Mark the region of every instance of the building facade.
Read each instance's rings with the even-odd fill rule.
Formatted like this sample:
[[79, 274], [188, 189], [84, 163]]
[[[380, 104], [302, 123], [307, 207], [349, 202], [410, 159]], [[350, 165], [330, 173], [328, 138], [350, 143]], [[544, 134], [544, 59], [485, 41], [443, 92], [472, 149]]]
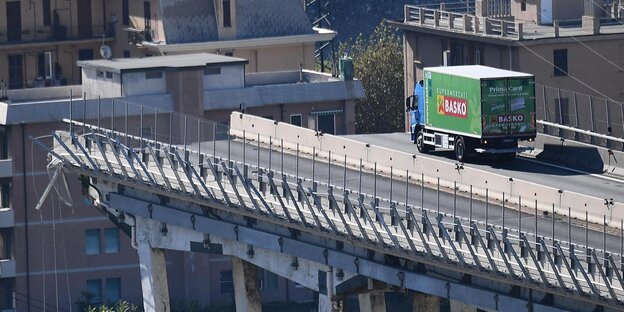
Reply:
[[621, 86], [624, 81], [624, 59], [622, 53], [624, 46], [624, 28], [621, 18], [621, 6], [618, 2], [589, 0], [585, 1], [529, 0], [477, 0], [474, 12], [463, 10], [447, 11], [444, 5], [436, 9], [414, 6], [405, 6], [405, 20], [390, 23], [403, 30], [405, 75], [405, 96], [412, 94], [416, 82], [422, 80], [423, 67], [479, 64], [534, 74], [538, 84], [554, 88], [559, 88], [606, 99], [617, 103], [624, 101], [624, 92]]

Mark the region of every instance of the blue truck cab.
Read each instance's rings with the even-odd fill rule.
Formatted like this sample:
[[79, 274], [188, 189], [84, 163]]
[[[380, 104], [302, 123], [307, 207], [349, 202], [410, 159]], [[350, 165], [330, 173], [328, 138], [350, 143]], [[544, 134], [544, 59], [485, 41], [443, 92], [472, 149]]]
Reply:
[[410, 118], [411, 134], [412, 140], [414, 143], [416, 133], [420, 127], [424, 122], [424, 115], [423, 117], [424, 109], [424, 87], [422, 79], [416, 85], [413, 94], [410, 101], [406, 102], [406, 111], [409, 112]]

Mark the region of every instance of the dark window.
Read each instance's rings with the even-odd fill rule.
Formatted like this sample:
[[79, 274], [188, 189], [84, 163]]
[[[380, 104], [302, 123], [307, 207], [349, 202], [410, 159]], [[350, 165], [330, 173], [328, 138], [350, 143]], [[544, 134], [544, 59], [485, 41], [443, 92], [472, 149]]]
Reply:
[[122, 11], [123, 21], [123, 25], [129, 25], [130, 23], [129, 4], [129, 0], [122, 0]]
[[92, 280], [87, 280], [87, 292], [91, 294], [94, 297], [91, 299], [91, 303], [101, 303], [102, 301], [102, 293], [101, 280], [99, 279], [96, 279]]
[[42, 1], [43, 11], [43, 22], [44, 26], [50, 26], [51, 24], [51, 9], [50, 0], [44, 0]]
[[325, 133], [331, 134], [335, 134], [335, 118], [334, 114], [324, 114], [322, 115], [318, 115], [317, 120], [318, 125], [317, 129], [322, 132]]
[[526, 11], [527, 7], [525, 6], [527, 5], [526, 0], [521, 0], [521, 11]]
[[97, 71], [97, 77], [102, 78], [104, 78], [104, 74], [105, 75], [103, 71]]
[[231, 12], [230, 1], [228, 0], [224, 0], [223, 3], [223, 27], [231, 27]]
[[93, 60], [94, 58], [94, 54], [93, 49], [82, 49], [80, 50], [79, 51], [79, 60]]
[[110, 279], [106, 279], [106, 298], [107, 302], [113, 303], [117, 303], [121, 298], [121, 279], [119, 278], [108, 278]]
[[37, 76], [43, 78], [47, 77], [46, 76], [46, 68], [45, 59], [46, 61], [45, 53], [38, 53], [37, 56]]
[[149, 1], [144, 1], [144, 13], [145, 29], [147, 29], [151, 28], [151, 5]]
[[10, 208], [10, 190], [11, 184], [7, 183], [0, 185], [0, 193], [1, 191], [0, 198], [0, 206], [3, 208]]
[[111, 72], [106, 72], [106, 78], [108, 79], [112, 79], [113, 77], [113, 73]]
[[163, 75], [162, 72], [158, 71], [153, 71], [155, 72], [146, 72], [145, 74], [145, 78], [148, 79], [161, 79]]
[[301, 126], [302, 126], [302, 116], [301, 114], [297, 114], [295, 115], [291, 115], [290, 118], [290, 122], [292, 125]]
[[233, 278], [232, 271], [230, 270], [225, 270], [220, 272], [220, 290], [221, 294], [231, 294], [234, 292], [233, 283]]
[[221, 68], [219, 67], [207, 67], [205, 68], [204, 69], [204, 75], [220, 75], [221, 73]]
[[115, 253], [120, 251], [119, 229], [117, 228], [108, 228], [104, 230], [104, 253]]
[[7, 41], [21, 41], [22, 37], [21, 10], [20, 1], [11, 1], [6, 3], [6, 17], [7, 37]]
[[123, 53], [123, 57], [126, 58], [130, 58], [131, 56], [130, 51], [126, 50], [124, 50]]
[[23, 59], [22, 55], [8, 55], [8, 59], [9, 81], [9, 89], [21, 89], [23, 86]]
[[225, 56], [233, 57], [231, 56], [233, 56], [233, 52], [225, 52]]
[[100, 234], [100, 230], [98, 229], [88, 229], [86, 230], [85, 231], [85, 254], [90, 255], [99, 254], [101, 251]]
[[554, 76], [567, 76], [568, 74], [568, 62], [567, 49], [559, 49], [553, 51], [554, 65]]

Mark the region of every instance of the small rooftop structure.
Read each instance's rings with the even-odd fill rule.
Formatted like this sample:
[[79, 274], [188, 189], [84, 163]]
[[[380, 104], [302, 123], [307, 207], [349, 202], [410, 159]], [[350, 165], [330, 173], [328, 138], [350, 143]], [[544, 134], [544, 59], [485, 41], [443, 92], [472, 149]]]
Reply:
[[117, 73], [135, 71], [143, 71], [146, 69], [159, 69], [163, 70], [169, 68], [173, 69], [203, 67], [210, 65], [216, 66], [223, 65], [243, 65], [248, 63], [248, 60], [239, 58], [207, 53], [196, 53], [192, 54], [174, 55], [149, 57], [143, 58], [126, 58], [107, 60], [103, 59], [99, 60], [79, 61], [77, 63], [79, 67], [90, 69], [104, 70]]

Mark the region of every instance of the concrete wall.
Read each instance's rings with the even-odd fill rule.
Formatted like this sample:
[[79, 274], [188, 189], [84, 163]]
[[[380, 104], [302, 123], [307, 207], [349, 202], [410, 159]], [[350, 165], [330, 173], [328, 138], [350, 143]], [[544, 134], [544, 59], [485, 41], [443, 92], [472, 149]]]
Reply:
[[511, 0], [511, 10], [512, 14], [517, 21], [526, 21], [539, 22], [539, 18], [540, 2], [542, 0], [526, 0], [526, 11], [521, 11], [521, 4], [522, 0]]
[[232, 66], [220, 66], [220, 75], [203, 75], [203, 90], [233, 89], [234, 88], [245, 88], [245, 79], [244, 66], [238, 65], [234, 65]]
[[567, 20], [580, 20], [584, 13], [584, 1], [579, 1], [557, 0], [553, 0], [553, 20], [560, 20], [558, 21]]
[[171, 94], [174, 107], [174, 111], [197, 116], [202, 116], [204, 108], [203, 79], [203, 69], [182, 69], [174, 71], [165, 71], [167, 92]]
[[166, 79], [167, 75], [163, 71], [161, 78], [150, 79], [146, 79], [146, 72], [129, 72], [127, 73], [123, 73], [123, 87], [122, 85], [123, 96], [147, 95], [158, 94], [163, 94], [167, 93], [166, 83]]
[[114, 98], [123, 96], [122, 92], [121, 75], [118, 73], [112, 73], [112, 79], [106, 77], [106, 73], [104, 73], [104, 77], [98, 77], [97, 74], [98, 70], [85, 68], [82, 72], [83, 92], [87, 94], [87, 98], [96, 98], [99, 96], [103, 98]]
[[540, 211], [551, 211], [553, 203], [555, 203], [555, 212], [561, 215], [567, 215], [567, 207], [571, 208], [573, 218], [583, 219], [587, 210], [591, 222], [602, 223], [603, 214], [611, 217], [607, 221], [611, 227], [620, 227], [619, 221], [624, 217], [624, 203], [617, 203], [610, 209], [604, 205], [604, 199], [597, 198], [516, 179], [485, 171], [468, 167], [458, 169], [455, 163], [446, 162], [419, 155], [410, 154], [330, 135], [317, 136], [315, 131], [282, 123], [274, 124], [273, 121], [249, 115], [240, 117], [240, 113], [232, 113], [230, 121], [231, 133], [241, 137], [244, 129], [248, 140], [257, 139], [257, 132], [261, 133], [260, 140], [268, 144], [270, 137], [275, 147], [282, 138], [286, 149], [295, 149], [298, 143], [301, 152], [311, 154], [314, 147], [320, 158], [328, 158], [328, 152], [332, 151], [332, 161], [343, 162], [346, 153], [348, 165], [359, 166], [360, 160], [364, 162], [366, 170], [372, 171], [376, 162], [378, 173], [387, 175], [392, 167], [395, 175], [404, 178], [408, 170], [416, 183], [420, 178], [420, 174], [424, 174], [426, 183], [436, 183], [439, 176], [441, 185], [452, 189], [456, 181], [461, 192], [468, 192], [473, 186], [473, 192], [479, 196], [484, 196], [487, 188], [491, 199], [502, 200], [503, 191], [510, 206], [517, 205], [519, 195], [523, 198], [523, 203], [532, 203], [537, 200]]

